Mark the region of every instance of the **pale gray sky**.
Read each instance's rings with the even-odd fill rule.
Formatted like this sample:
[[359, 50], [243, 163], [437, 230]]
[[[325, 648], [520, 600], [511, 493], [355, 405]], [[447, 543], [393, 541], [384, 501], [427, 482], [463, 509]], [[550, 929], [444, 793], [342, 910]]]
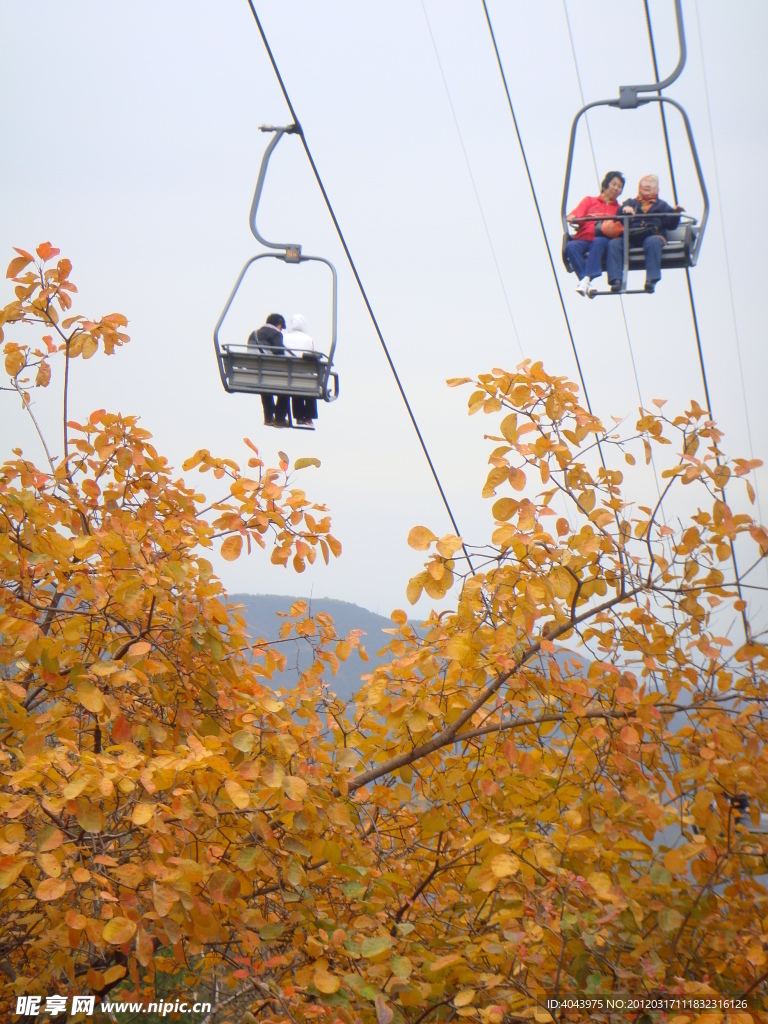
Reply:
[[[0, 70], [0, 130], [3, 140], [0, 258], [48, 238], [73, 260], [81, 310], [93, 314], [118, 310], [129, 316], [132, 342], [119, 356], [76, 367], [72, 417], [100, 406], [140, 413], [160, 449], [178, 465], [198, 447], [246, 461], [241, 439], [248, 435], [271, 461], [277, 449], [323, 461], [299, 478], [311, 497], [328, 502], [344, 552], [338, 563], [297, 578], [258, 557], [216, 565], [230, 590], [333, 596], [385, 613], [405, 604], [404, 587], [423, 559], [405, 546], [409, 526], [420, 522], [443, 534], [450, 526], [298, 139], [285, 138], [274, 157], [260, 215], [263, 234], [330, 258], [339, 269], [339, 402], [322, 408], [315, 434], [265, 431], [258, 398], [226, 395], [218, 381], [211, 332], [242, 264], [259, 249], [248, 230], [248, 211], [264, 144], [257, 125], [290, 119], [245, 0], [109, 3], [6, 0], [0, 7], [4, 54]], [[465, 417], [467, 390], [446, 390], [444, 379], [517, 364], [523, 352], [574, 378], [573, 357], [479, 0], [396, 0], [380, 5], [343, 0], [266, 0], [257, 6], [288, 89], [465, 539], [482, 542], [489, 534], [490, 504], [478, 496], [487, 470], [486, 422]], [[726, 242], [754, 454], [767, 455], [765, 249], [758, 218], [766, 147], [768, 5], [761, 0], [684, 0], [689, 63], [670, 91], [691, 117], [712, 203], [710, 222], [693, 283], [715, 416], [726, 427], [730, 453], [749, 455], [746, 417], [726, 268]], [[562, 0], [489, 0], [489, 7], [593, 406], [602, 417], [636, 415], [638, 395], [619, 301], [580, 299], [560, 262], [559, 210], [570, 123], [581, 103]], [[669, 272], [653, 298], [627, 297], [625, 310], [643, 401], [666, 396], [673, 410], [702, 391], [684, 274]], [[642, 0], [603, 7], [567, 0], [575, 50], [586, 101], [617, 96], [619, 84], [652, 80]], [[322, 342], [329, 303], [324, 278], [313, 270], [282, 268], [249, 277], [225, 329], [238, 341], [273, 309], [306, 314], [310, 331]], [[633, 112], [601, 111], [590, 120], [598, 170], [622, 169], [632, 196], [639, 175], [656, 170], [671, 199], [658, 114], [651, 108]], [[650, 0], [660, 64], [665, 75], [677, 59], [672, 0]], [[35, 440], [10, 396], [0, 402], [2, 454], [16, 444], [40, 458]], [[682, 204], [697, 215], [701, 207], [684, 138], [671, 118], [675, 165]], [[573, 172], [570, 206], [596, 189], [592, 156], [582, 131]], [[432, 45], [428, 16], [498, 262], [497, 272]], [[652, 501], [656, 485], [644, 474], [635, 495]], [[58, 438], [46, 395], [35, 409]], [[768, 514], [768, 474], [758, 476], [763, 507]], [[711, 103], [711, 136], [704, 73]]]

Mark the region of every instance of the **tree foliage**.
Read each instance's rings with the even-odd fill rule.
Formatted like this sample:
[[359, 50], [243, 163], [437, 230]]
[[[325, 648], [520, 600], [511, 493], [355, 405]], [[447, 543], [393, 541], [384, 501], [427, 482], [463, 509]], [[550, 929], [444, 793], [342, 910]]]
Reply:
[[[251, 640], [203, 553], [215, 545], [231, 560], [255, 545], [294, 570], [341, 553], [325, 510], [296, 487], [287, 456], [269, 470], [252, 444], [246, 476], [235, 462], [199, 450], [183, 467], [206, 474], [219, 495], [209, 500], [173, 472], [136, 418], [97, 411], [81, 424], [67, 418], [69, 363], [127, 343], [124, 316], [71, 317], [71, 265], [46, 243], [9, 266], [16, 297], [0, 314], [10, 386], [32, 416], [31, 392], [49, 385], [51, 359], [64, 360], [63, 457], [40, 469], [18, 450], [0, 472], [0, 1001], [9, 1009], [23, 992], [126, 993], [149, 999], [163, 974], [190, 988], [217, 980], [215, 1020], [413, 1023], [467, 1019], [491, 1024], [547, 1017], [544, 999], [592, 994], [756, 997], [768, 976], [767, 839], [756, 830], [768, 800], [767, 648], [750, 630], [747, 604], [734, 576], [734, 546], [765, 559], [768, 533], [727, 503], [723, 487], [755, 464], [723, 457], [719, 429], [696, 404], [674, 419], [643, 409], [632, 437], [611, 435], [580, 405], [576, 386], [530, 362], [476, 380], [468, 409], [497, 421], [484, 497], [492, 499], [493, 541], [466, 561], [461, 539], [414, 527], [409, 544], [428, 553], [424, 568], [408, 585], [407, 598], [456, 596], [456, 610], [432, 614], [419, 630], [395, 610], [387, 660], [363, 678], [354, 704], [342, 705], [327, 678], [360, 644], [360, 637], [337, 638], [331, 620], [296, 604], [282, 634], [310, 639], [316, 658], [294, 689], [277, 689], [284, 660], [278, 646]], [[634, 467], [637, 458], [666, 457], [662, 491], [653, 502], [629, 501], [620, 465]], [[662, 518], [674, 493], [687, 512], [673, 525]], [[602, 1015], [568, 1010], [567, 1020]]]

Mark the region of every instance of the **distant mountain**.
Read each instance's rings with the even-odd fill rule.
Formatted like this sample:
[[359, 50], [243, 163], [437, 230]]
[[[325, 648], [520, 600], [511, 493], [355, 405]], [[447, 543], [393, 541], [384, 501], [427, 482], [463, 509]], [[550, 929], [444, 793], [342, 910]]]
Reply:
[[[333, 618], [337, 634], [341, 639], [354, 629], [361, 629], [366, 634], [361, 640], [369, 657], [369, 662], [363, 662], [355, 651], [340, 666], [336, 677], [326, 674], [331, 688], [342, 700], [349, 700], [361, 687], [360, 675], [367, 675], [385, 659], [378, 654], [391, 638], [382, 631], [393, 626], [391, 620], [352, 603], [333, 599], [322, 598], [311, 600], [311, 613], [324, 612]], [[278, 613], [288, 613], [294, 602], [306, 598], [236, 593], [229, 595], [230, 602], [242, 605], [250, 636], [271, 641], [279, 641], [279, 629], [284, 620]], [[273, 681], [276, 687], [292, 686], [301, 674], [312, 662], [311, 647], [307, 640], [297, 638], [282, 642], [281, 649], [288, 659], [287, 670]], [[581, 664], [584, 672], [588, 671], [591, 658], [571, 650], [561, 648], [553, 655], [563, 673], [578, 671]]]
[[[366, 635], [360, 639], [370, 660], [364, 663], [354, 650], [346, 662], [342, 662], [335, 678], [328, 673], [328, 682], [335, 693], [346, 701], [361, 687], [360, 676], [370, 673], [382, 659], [376, 656], [391, 638], [381, 630], [394, 626], [391, 620], [352, 603], [333, 599], [320, 598], [311, 600], [311, 614], [326, 613], [333, 618], [337, 634], [341, 639], [354, 629], [363, 630]], [[228, 595], [230, 602], [241, 604], [251, 637], [275, 641], [279, 639], [279, 628], [286, 620], [277, 613], [288, 613], [294, 601], [308, 599], [273, 595], [257, 595], [236, 593]], [[288, 659], [288, 665], [282, 677], [274, 680], [275, 686], [291, 686], [311, 663], [311, 648], [308, 640], [292, 639], [281, 644], [281, 649]]]

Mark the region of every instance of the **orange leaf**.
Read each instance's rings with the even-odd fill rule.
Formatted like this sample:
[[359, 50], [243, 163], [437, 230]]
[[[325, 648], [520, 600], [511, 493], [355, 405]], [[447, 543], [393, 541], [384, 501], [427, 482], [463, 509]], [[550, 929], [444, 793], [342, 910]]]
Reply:
[[154, 953], [154, 945], [149, 935], [143, 929], [139, 929], [137, 935], [136, 943], [137, 957], [142, 966], [147, 967], [151, 961]]
[[42, 242], [36, 249], [37, 254], [44, 262], [60, 254], [60, 249], [53, 247], [50, 242]]
[[49, 877], [44, 880], [38, 887], [35, 893], [37, 899], [43, 901], [50, 901], [60, 899], [66, 893], [66, 884], [63, 880]]
[[242, 536], [238, 534], [232, 534], [226, 538], [222, 544], [221, 551], [221, 555], [225, 560], [232, 561], [236, 560], [239, 556], [242, 550], [243, 542]]
[[7, 267], [6, 278], [16, 278], [21, 271], [32, 261], [32, 257], [27, 257], [26, 255], [13, 258]]
[[215, 902], [222, 904], [228, 904], [234, 902], [240, 894], [240, 882], [236, 875], [226, 870], [219, 870], [214, 872], [209, 881], [208, 886], [208, 891]]

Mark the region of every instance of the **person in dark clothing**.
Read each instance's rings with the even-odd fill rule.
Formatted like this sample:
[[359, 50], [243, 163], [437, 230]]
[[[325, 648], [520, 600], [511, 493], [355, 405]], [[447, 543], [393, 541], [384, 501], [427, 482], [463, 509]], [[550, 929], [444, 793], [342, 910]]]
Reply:
[[[251, 333], [248, 339], [248, 347], [258, 347], [262, 353], [282, 352], [284, 348], [282, 331], [286, 328], [285, 318], [280, 314], [273, 313], [268, 316], [265, 324]], [[276, 396], [269, 394], [262, 394], [261, 398], [264, 414], [264, 425], [281, 426], [288, 426], [289, 397], [285, 395]]]
[[[656, 175], [649, 174], [640, 179], [638, 197], [622, 202], [620, 212], [632, 216], [628, 222], [629, 246], [642, 246], [645, 253], [646, 278], [644, 288], [646, 292], [653, 293], [661, 275], [660, 263], [662, 250], [666, 244], [666, 231], [677, 227], [684, 208], [678, 205], [673, 207], [658, 197], [659, 181]], [[617, 292], [621, 290], [623, 271], [623, 238], [609, 240], [606, 260], [608, 280], [612, 291]]]

